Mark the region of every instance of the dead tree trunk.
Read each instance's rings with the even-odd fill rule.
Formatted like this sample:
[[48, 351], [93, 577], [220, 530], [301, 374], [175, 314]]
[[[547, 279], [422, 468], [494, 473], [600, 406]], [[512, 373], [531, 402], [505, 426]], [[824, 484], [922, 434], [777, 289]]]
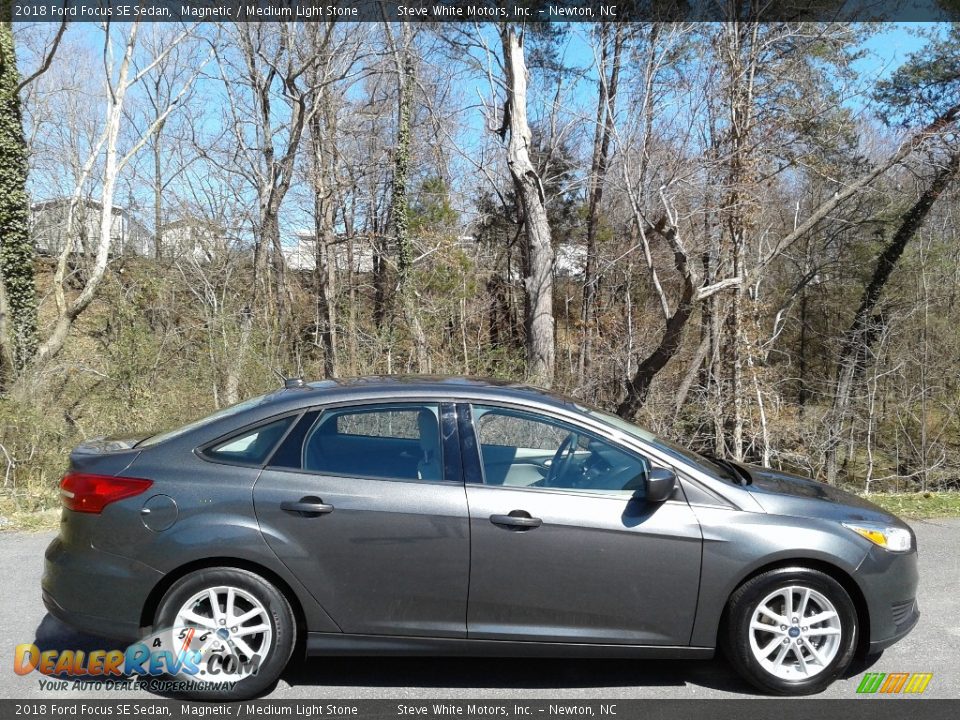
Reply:
[[507, 94], [503, 127], [509, 131], [508, 163], [524, 218], [527, 245], [528, 271], [524, 279], [527, 375], [530, 381], [549, 388], [553, 383], [555, 355], [553, 301], [553, 272], [554, 256], [542, 182], [530, 159], [531, 130], [528, 123], [526, 106], [527, 82], [522, 36], [511, 26], [501, 29], [501, 37], [506, 79]]

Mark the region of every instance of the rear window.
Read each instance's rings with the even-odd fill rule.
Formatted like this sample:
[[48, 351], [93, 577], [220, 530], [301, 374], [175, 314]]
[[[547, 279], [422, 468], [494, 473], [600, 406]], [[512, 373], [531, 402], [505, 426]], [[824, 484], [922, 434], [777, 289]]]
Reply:
[[295, 416], [290, 416], [243, 432], [204, 450], [203, 455], [209, 459], [216, 461], [255, 466], [262, 465], [293, 420]]

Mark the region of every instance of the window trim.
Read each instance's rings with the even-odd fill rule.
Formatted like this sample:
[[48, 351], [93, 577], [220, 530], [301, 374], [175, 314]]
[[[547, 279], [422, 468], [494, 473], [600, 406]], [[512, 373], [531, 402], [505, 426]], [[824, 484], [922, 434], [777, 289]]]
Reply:
[[[454, 479], [446, 479], [447, 450], [442, 431], [444, 406], [454, 406], [454, 402], [448, 399], [430, 398], [394, 400], [382, 398], [372, 398], [359, 401], [344, 401], [329, 405], [304, 407], [300, 412], [301, 416], [319, 410], [319, 414], [304, 436], [304, 446], [317, 425], [333, 412], [365, 407], [406, 409], [406, 406], [436, 406], [438, 411], [438, 420], [440, 432], [441, 469], [445, 477], [435, 481], [371, 475], [349, 474], [307, 469], [303, 467], [303, 457], [300, 468], [276, 467], [270, 465], [274, 455], [297, 423], [291, 425], [278, 443], [272, 449], [263, 468], [278, 472], [285, 472], [311, 476], [420, 484], [429, 486], [446, 485], [463, 485], [462, 474]], [[384, 436], [350, 435], [359, 438], [379, 438]], [[409, 438], [389, 438], [387, 439], [413, 440]], [[454, 440], [459, 444], [459, 437], [455, 435]]]
[[474, 446], [470, 452], [479, 471], [480, 480], [470, 480], [467, 484], [490, 488], [538, 492], [552, 492], [591, 497], [601, 497], [625, 499], [634, 496], [625, 494], [623, 490], [588, 490], [577, 488], [519, 486], [505, 486], [486, 483], [483, 464], [479, 431], [474, 420], [474, 406], [478, 406], [504, 410], [514, 414], [545, 418], [544, 423], [559, 425], [579, 434], [584, 434], [611, 445], [617, 450], [655, 467], [664, 467], [676, 471], [675, 469], [662, 463], [658, 458], [644, 455], [630, 447], [625, 446], [614, 438], [605, 435], [586, 425], [578, 425], [570, 419], [562, 418], [538, 409], [481, 400], [458, 403], [458, 417], [460, 417], [459, 409], [462, 404], [472, 437]]

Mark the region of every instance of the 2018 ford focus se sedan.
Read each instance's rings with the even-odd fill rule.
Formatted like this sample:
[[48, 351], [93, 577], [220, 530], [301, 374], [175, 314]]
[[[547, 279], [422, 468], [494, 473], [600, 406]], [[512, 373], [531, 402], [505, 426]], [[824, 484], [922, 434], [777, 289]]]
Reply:
[[816, 693], [845, 671], [856, 653], [877, 653], [908, 633], [918, 620], [916, 537], [905, 523], [867, 501], [817, 482], [772, 470], [707, 459], [615, 417], [534, 388], [472, 379], [411, 377], [297, 383], [165, 434], [138, 440], [97, 440], [77, 447], [62, 483], [63, 515], [60, 533], [47, 550], [42, 596], [51, 614], [88, 633], [132, 639], [171, 629], [196, 656], [194, 696], [238, 699], [262, 693], [274, 683], [298, 647], [310, 654], [708, 658], [721, 647], [741, 676], [763, 691], [784, 694]]

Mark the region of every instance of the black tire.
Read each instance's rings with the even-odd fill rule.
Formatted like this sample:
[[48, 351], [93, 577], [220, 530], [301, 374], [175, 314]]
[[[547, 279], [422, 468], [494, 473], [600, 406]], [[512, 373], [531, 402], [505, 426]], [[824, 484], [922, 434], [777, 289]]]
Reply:
[[209, 588], [224, 586], [239, 588], [256, 598], [264, 607], [269, 615], [272, 633], [265, 660], [261, 662], [256, 672], [238, 681], [229, 689], [194, 688], [176, 695], [198, 700], [219, 701], [239, 701], [259, 696], [274, 685], [285, 668], [292, 654], [296, 641], [296, 626], [293, 612], [284, 594], [262, 577], [250, 571], [232, 568], [208, 568], [193, 572], [174, 583], [164, 596], [155, 615], [155, 629], [172, 628], [180, 608], [197, 593]]
[[[730, 597], [725, 625], [722, 631], [723, 651], [735, 670], [749, 683], [765, 693], [780, 695], [809, 695], [821, 692], [847, 670], [854, 656], [858, 640], [859, 627], [855, 607], [847, 591], [835, 580], [823, 572], [801, 567], [787, 567], [765, 572], [744, 583]], [[755, 655], [750, 643], [751, 619], [761, 602], [775, 592], [792, 586], [808, 588], [823, 595], [835, 607], [840, 625], [839, 642], [834, 658], [812, 676], [801, 679], [786, 679], [775, 674], [763, 666]], [[777, 639], [774, 635], [760, 633], [759, 637]], [[787, 657], [796, 661], [796, 656], [789, 648]]]

